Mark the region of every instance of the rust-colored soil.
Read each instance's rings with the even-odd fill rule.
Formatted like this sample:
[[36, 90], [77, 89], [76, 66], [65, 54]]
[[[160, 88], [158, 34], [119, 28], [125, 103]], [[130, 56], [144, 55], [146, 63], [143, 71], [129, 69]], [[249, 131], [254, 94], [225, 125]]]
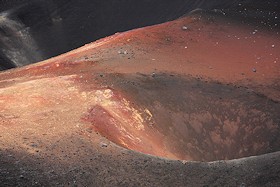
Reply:
[[204, 13], [198, 13], [168, 23], [116, 34], [60, 56], [36, 64], [13, 70], [6, 71], [0, 74], [0, 180], [3, 186], [118, 186], [260, 186], [275, 186], [280, 185], [279, 145], [280, 103], [279, 77], [280, 73], [280, 42], [278, 32], [267, 30], [251, 25], [245, 26], [223, 17]]

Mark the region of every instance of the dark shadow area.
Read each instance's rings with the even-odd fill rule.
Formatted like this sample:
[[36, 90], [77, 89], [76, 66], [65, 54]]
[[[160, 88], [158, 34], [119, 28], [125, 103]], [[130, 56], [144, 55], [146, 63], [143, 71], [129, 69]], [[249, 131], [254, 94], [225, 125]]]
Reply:
[[132, 0], [110, 0], [104, 1], [100, 0], [90, 1], [86, 0], [82, 1], [68, 0], [52, 1], [54, 0], [34, 0], [30, 1], [20, 0], [6, 1], [2, 0], [0, 3], [0, 70], [21, 66], [43, 60], [66, 52], [98, 39], [120, 32], [173, 20], [197, 8], [209, 10], [214, 10], [221, 13], [230, 13], [235, 17], [242, 19], [249, 17], [256, 20], [260, 20], [268, 26], [274, 26], [278, 19], [279, 2], [274, 0], [266, 1], [254, 1], [250, 0], [244, 1], [239, 0], [231, 1], [181, 0], [168, 1], [156, 0], [146, 0], [140, 1]]

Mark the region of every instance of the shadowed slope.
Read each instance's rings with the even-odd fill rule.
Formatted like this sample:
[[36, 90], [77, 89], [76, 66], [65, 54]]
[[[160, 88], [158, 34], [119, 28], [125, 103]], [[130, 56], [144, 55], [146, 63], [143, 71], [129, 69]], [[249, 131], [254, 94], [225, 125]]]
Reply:
[[[273, 0], [264, 1], [256, 0], [229, 0], [223, 1], [217, 0], [213, 1], [199, 0], [175, 0], [171, 1], [153, 0], [108, 0], [104, 1], [98, 0], [85, 0], [81, 1], [71, 0], [61, 0], [57, 1], [49, 0], [15, 0], [5, 1], [0, 1], [0, 70], [17, 67], [36, 62], [58, 55], [71, 50], [98, 39], [120, 32], [173, 20], [198, 8], [208, 10], [213, 10], [222, 14], [231, 15], [235, 19], [239, 19], [247, 24], [249, 19], [262, 26], [273, 29], [279, 26], [279, 16], [276, 10], [280, 8], [280, 2]], [[9, 28], [5, 27], [10, 24]], [[2, 17], [4, 21], [1, 21]]]

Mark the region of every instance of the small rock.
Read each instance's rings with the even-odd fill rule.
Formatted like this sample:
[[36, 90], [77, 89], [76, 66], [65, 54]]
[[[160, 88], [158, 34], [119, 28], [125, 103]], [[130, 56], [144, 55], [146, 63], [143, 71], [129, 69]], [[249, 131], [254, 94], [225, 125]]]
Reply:
[[151, 76], [154, 77], [156, 76], [155, 72], [153, 72]]
[[256, 68], [252, 68], [252, 71], [255, 72], [257, 71]]
[[103, 142], [101, 142], [100, 145], [102, 147], [108, 147], [108, 144], [107, 144]]
[[245, 183], [241, 183], [240, 187], [245, 187], [247, 185]]
[[169, 42], [170, 41], [172, 40], [169, 38], [164, 39]]
[[92, 129], [91, 128], [87, 128], [86, 130], [88, 133], [92, 133]]
[[124, 54], [124, 55], [128, 54], [127, 50], [123, 51], [118, 51], [118, 54]]
[[187, 164], [189, 162], [185, 160], [180, 161], [183, 163], [181, 164]]
[[187, 30], [190, 29], [186, 26], [183, 26], [182, 29], [183, 30]]
[[34, 147], [38, 147], [38, 145], [34, 143], [33, 143], [29, 146]]

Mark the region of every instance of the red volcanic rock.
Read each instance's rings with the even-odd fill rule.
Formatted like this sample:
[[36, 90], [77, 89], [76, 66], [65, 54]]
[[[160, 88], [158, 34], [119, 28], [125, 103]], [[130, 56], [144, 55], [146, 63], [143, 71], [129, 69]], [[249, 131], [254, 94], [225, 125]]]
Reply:
[[63, 186], [67, 185], [90, 186], [205, 186], [210, 185], [225, 186], [276, 186], [280, 184], [279, 175], [279, 114], [280, 108], [279, 77], [280, 63], [279, 59], [280, 43], [278, 32], [268, 30], [259, 27], [242, 25], [228, 18], [204, 13], [199, 13], [170, 22], [116, 34], [54, 58], [32, 65], [0, 73], [0, 137], [1, 159], [0, 182], [5, 185], [39, 185]]

